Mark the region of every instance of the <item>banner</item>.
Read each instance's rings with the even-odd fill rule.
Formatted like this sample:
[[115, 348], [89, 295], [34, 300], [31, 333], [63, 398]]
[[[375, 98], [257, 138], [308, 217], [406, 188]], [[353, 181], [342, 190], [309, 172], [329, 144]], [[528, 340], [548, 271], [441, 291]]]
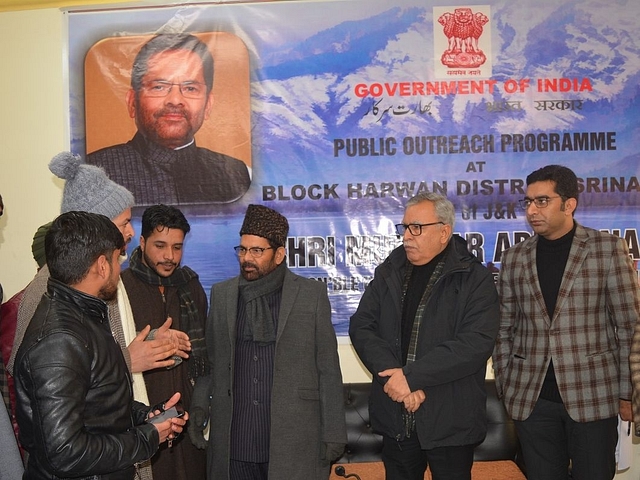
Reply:
[[[99, 165], [112, 165], [111, 177], [137, 191], [136, 223], [146, 203], [174, 203], [186, 213], [192, 226], [182, 262], [197, 271], [207, 292], [212, 284], [240, 273], [234, 250], [247, 204], [258, 203], [274, 208], [290, 220], [286, 262], [293, 272], [327, 283], [337, 335], [347, 336], [348, 322], [376, 268], [401, 241], [393, 226], [401, 221], [406, 200], [421, 191], [444, 193], [457, 207], [454, 231], [466, 238], [470, 250], [493, 271], [498, 273], [502, 251], [532, 234], [518, 200], [525, 196], [527, 174], [547, 164], [565, 164], [578, 174], [581, 190], [576, 219], [582, 224], [625, 237], [636, 262], [640, 257], [637, 231], [640, 95], [639, 3], [623, 0], [610, 4], [594, 1], [491, 1], [473, 5], [431, 0], [346, 0], [193, 5], [69, 13], [69, 67], [72, 149]], [[203, 167], [175, 160], [170, 169], [156, 156], [152, 138], [135, 132], [152, 130], [155, 117], [144, 115], [143, 102], [132, 86], [132, 69], [137, 52], [156, 34], [191, 33], [206, 45], [213, 58], [213, 84], [210, 97], [204, 81], [181, 76], [188, 60], [176, 61], [169, 79], [148, 73], [158, 66], [153, 55], [138, 80], [153, 102], [166, 102], [171, 94], [199, 108], [169, 112], [189, 119]], [[214, 187], [215, 178], [225, 178], [224, 187]], [[208, 169], [211, 162], [221, 165], [213, 174]]]

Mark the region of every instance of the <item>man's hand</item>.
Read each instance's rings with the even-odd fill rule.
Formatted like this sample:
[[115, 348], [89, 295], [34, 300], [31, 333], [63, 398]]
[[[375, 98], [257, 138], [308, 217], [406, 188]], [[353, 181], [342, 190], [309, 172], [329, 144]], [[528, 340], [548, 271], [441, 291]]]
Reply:
[[412, 392], [407, 396], [403, 399], [404, 406], [407, 411], [411, 413], [416, 412], [420, 406], [426, 399], [426, 393], [422, 390], [417, 390]]
[[384, 387], [384, 392], [393, 400], [397, 402], [402, 402], [406, 396], [411, 393], [407, 380], [401, 368], [391, 368], [378, 373], [379, 377], [389, 377], [389, 378]]
[[191, 345], [189, 337], [185, 332], [178, 330], [170, 329], [172, 322], [172, 318], [168, 317], [164, 324], [156, 330], [154, 339], [165, 339], [170, 341], [176, 349], [175, 355], [177, 355], [184, 359], [190, 358], [188, 352], [191, 352]]
[[[159, 432], [159, 444], [162, 444], [165, 440], [173, 441], [182, 433], [184, 426], [189, 417], [188, 413], [185, 412], [184, 416], [167, 419], [164, 422], [153, 424]], [[167, 410], [177, 404], [180, 399], [181, 394], [177, 392], [164, 404], [164, 409]], [[150, 412], [150, 419], [156, 414], [161, 413], [158, 411], [156, 412]]]
[[145, 341], [151, 329], [148, 324], [134, 339], [127, 348], [131, 358], [131, 368], [133, 373], [138, 373], [158, 368], [164, 368], [173, 366], [175, 361], [170, 357], [176, 353], [177, 349], [169, 339], [164, 338]]
[[323, 449], [323, 453], [321, 458], [329, 462], [333, 462], [338, 459], [343, 455], [346, 445], [347, 444], [340, 443], [322, 442]]
[[632, 414], [632, 406], [631, 401], [621, 399], [619, 403], [620, 403], [619, 408], [619, 412], [620, 418], [624, 421], [633, 421]]
[[202, 450], [206, 448], [208, 443], [204, 436], [204, 431], [208, 422], [208, 419], [204, 410], [200, 407], [193, 407], [191, 414], [191, 419], [187, 427], [187, 431], [193, 445], [197, 448]]

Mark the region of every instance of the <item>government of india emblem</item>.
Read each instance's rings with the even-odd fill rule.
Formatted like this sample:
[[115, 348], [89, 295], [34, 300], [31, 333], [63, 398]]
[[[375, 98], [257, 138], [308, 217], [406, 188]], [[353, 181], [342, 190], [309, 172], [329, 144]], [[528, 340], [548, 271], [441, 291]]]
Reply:
[[489, 22], [489, 18], [483, 13], [479, 12], [474, 13], [471, 8], [456, 8], [453, 13], [447, 12], [443, 14], [438, 18], [438, 22], [443, 26], [444, 33], [448, 40], [448, 46], [441, 56], [441, 60], [442, 64], [450, 68], [477, 68], [484, 64], [487, 58], [479, 46], [479, 40], [483, 33], [484, 26]]

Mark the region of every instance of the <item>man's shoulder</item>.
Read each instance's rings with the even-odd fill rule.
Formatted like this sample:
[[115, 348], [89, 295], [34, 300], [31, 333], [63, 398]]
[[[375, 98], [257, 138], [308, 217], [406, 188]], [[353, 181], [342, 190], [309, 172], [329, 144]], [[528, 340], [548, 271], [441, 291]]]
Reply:
[[592, 243], [597, 244], [601, 244], [614, 245], [623, 240], [618, 236], [613, 234], [606, 231], [602, 231], [580, 225], [576, 226], [576, 238]]
[[19, 304], [18, 313], [18, 322], [28, 323], [32, 316], [36, 307], [39, 303], [47, 289], [47, 284], [49, 276], [49, 271], [46, 265], [41, 269], [40, 269], [29, 284], [25, 288]]
[[241, 277], [238, 276], [217, 282], [212, 285], [212, 292], [225, 291], [238, 286], [239, 278]]
[[144, 163], [140, 161], [142, 156], [130, 143], [111, 146], [98, 150], [87, 155], [86, 160], [87, 164], [93, 165], [104, 169], [110, 179], [122, 185], [131, 190], [133, 187], [126, 179], [130, 172], [135, 171], [137, 175], [144, 175], [145, 171]]
[[538, 239], [538, 235], [534, 235], [509, 247], [502, 252], [502, 260], [506, 257], [509, 259], [513, 259], [513, 258], [523, 254], [528, 251], [537, 243]]
[[316, 279], [312, 278], [305, 277], [294, 273], [288, 270], [285, 277], [285, 282], [293, 282], [298, 285], [302, 288], [319, 291], [326, 290], [326, 284], [323, 282]]
[[128, 160], [139, 154], [129, 141], [128, 143], [123, 143], [102, 148], [87, 155], [86, 160], [88, 164], [102, 166], [101, 164], [118, 159], [124, 159]]
[[235, 170], [244, 172], [248, 170], [247, 165], [242, 161], [234, 157], [215, 151], [202, 147], [196, 147], [196, 151], [198, 152], [198, 156], [205, 164], [213, 164], [218, 166], [222, 166], [227, 169]]
[[31, 295], [37, 295], [39, 299], [46, 290], [48, 279], [50, 275], [47, 264], [45, 264], [36, 274], [29, 284], [25, 287], [24, 292], [23, 298], [27, 297]]
[[198, 274], [194, 270], [187, 266], [178, 267], [187, 270], [190, 277], [186, 285], [186, 289], [190, 291], [191, 293], [200, 292], [204, 293], [204, 290]]
[[38, 344], [46, 345], [48, 339], [54, 337], [58, 343], [59, 334], [73, 338], [80, 339], [81, 343], [86, 344], [87, 332], [83, 319], [85, 312], [78, 306], [71, 302], [61, 301], [59, 299], [50, 297], [48, 294], [42, 297], [28, 326], [22, 343], [20, 349], [24, 348], [28, 349]]
[[391, 251], [381, 264], [376, 267], [376, 272], [390, 269], [395, 270], [399, 270], [403, 269], [407, 262], [406, 252], [403, 245], [399, 245]]

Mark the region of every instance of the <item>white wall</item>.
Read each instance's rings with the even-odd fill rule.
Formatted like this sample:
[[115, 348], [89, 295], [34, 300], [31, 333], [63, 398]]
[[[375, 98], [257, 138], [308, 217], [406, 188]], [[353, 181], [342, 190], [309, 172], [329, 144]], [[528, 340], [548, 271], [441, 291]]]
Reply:
[[65, 133], [65, 91], [63, 85], [63, 16], [59, 10], [48, 9], [29, 11], [0, 13], [0, 57], [2, 68], [0, 80], [0, 192], [5, 204], [5, 213], [0, 219], [0, 280], [5, 291], [5, 300], [25, 286], [35, 274], [36, 266], [31, 254], [32, 237], [38, 227], [54, 218], [59, 212], [62, 183], [49, 172], [47, 165], [52, 156], [68, 147], [68, 137]]
[[[56, 9], [35, 10], [0, 13], [0, 57], [2, 68], [0, 80], [0, 192], [5, 202], [5, 213], [0, 219], [0, 281], [4, 287], [5, 300], [23, 288], [35, 274], [36, 266], [31, 253], [32, 237], [38, 227], [54, 218], [59, 212], [63, 182], [50, 173], [47, 166], [50, 159], [59, 152], [69, 148], [65, 78], [66, 73], [65, 60], [66, 30], [62, 13]], [[369, 381], [369, 376], [358, 360], [349, 344], [340, 344], [339, 349], [341, 365], [345, 382]], [[634, 465], [628, 470], [616, 476], [616, 480], [635, 480], [640, 478], [640, 448], [635, 437], [634, 454]]]

